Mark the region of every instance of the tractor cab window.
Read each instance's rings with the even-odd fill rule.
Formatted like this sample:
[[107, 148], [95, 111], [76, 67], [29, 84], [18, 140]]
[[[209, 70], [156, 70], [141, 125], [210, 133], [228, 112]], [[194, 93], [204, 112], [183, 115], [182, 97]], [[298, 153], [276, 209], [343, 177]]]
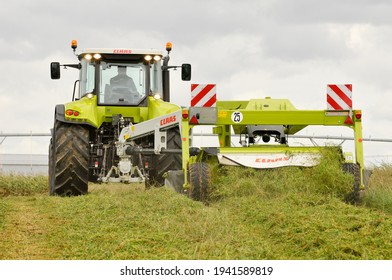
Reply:
[[95, 69], [95, 65], [92, 63], [87, 62], [86, 60], [82, 60], [82, 68], [86, 68], [86, 71], [81, 71], [80, 82], [80, 94], [82, 98], [86, 94], [94, 92], [94, 81], [95, 81], [94, 77]]
[[162, 77], [161, 66], [160, 62], [155, 62], [154, 64], [150, 65], [150, 94], [154, 96], [155, 94], [159, 94], [161, 97], [163, 92], [162, 87]]
[[101, 62], [100, 67], [100, 91], [98, 94], [98, 100], [99, 104], [116, 105], [137, 105], [145, 98], [146, 94], [145, 75], [146, 67], [143, 63], [135, 64], [117, 63]]

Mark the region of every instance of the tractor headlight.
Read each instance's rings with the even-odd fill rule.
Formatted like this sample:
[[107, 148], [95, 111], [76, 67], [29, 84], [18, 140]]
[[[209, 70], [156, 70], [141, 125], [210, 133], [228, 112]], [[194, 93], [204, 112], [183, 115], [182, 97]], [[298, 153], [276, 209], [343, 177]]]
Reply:
[[94, 95], [92, 94], [94, 93], [89, 93], [85, 96], [89, 99], [92, 99]]
[[161, 99], [161, 95], [159, 93], [155, 93], [153, 96], [153, 98], [157, 100], [160, 99]]
[[97, 53], [95, 54], [86, 54], [85, 53], [84, 58], [89, 61], [93, 59], [94, 57], [94, 60], [98, 60], [102, 57], [101, 54]]
[[161, 56], [157, 55], [156, 55], [153, 57], [154, 61], [160, 61], [161, 60]]
[[91, 60], [92, 59], [92, 55], [91, 54], [87, 54], [83, 57], [87, 60]]
[[154, 58], [150, 55], [146, 55], [145, 57], [144, 55], [144, 59], [147, 61], [150, 61]]

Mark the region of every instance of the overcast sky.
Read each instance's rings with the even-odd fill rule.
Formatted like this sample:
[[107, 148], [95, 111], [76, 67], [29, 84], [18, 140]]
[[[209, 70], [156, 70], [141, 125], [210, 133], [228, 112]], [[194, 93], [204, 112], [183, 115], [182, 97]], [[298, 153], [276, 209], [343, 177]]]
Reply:
[[[94, 47], [154, 48], [164, 50], [166, 41], [172, 41], [171, 64], [192, 63], [192, 83], [217, 83], [218, 99], [243, 99], [271, 97], [276, 98], [289, 98], [298, 109], [326, 109], [326, 84], [331, 83], [353, 83], [353, 107], [363, 110], [363, 137], [382, 138], [392, 138], [392, 78], [392, 1], [388, 0], [291, 0], [190, 1], [184, 0], [135, 1], [131, 0], [101, 1], [68, 0], [64, 1], [42, 0], [2, 0], [0, 12], [0, 110], [1, 114], [0, 131], [6, 133], [32, 133], [48, 132], [52, 126], [55, 105], [68, 102], [72, 97], [73, 82], [77, 79], [77, 71], [72, 68], [62, 72], [62, 80], [51, 80], [49, 76], [49, 62], [76, 63], [70, 44], [72, 39], [78, 40], [79, 49]], [[0, 147], [0, 153], [20, 152], [47, 153], [47, 140], [15, 139], [7, 138]], [[173, 72], [171, 80], [172, 86], [172, 102], [185, 106], [190, 103], [190, 82], [181, 82], [179, 73]], [[365, 155], [392, 155], [392, 144], [365, 143]], [[351, 131], [329, 130], [330, 135], [351, 135]], [[315, 132], [306, 129], [303, 134]]]

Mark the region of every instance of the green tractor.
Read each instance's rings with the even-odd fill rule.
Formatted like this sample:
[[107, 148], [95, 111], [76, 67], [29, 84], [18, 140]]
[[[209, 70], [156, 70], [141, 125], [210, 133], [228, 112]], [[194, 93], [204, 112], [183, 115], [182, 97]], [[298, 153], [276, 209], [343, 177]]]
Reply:
[[[118, 144], [122, 130], [130, 125], [142, 123], [179, 111], [180, 107], [170, 103], [169, 81], [170, 77], [169, 70], [175, 68], [181, 68], [182, 80], [189, 81], [191, 77], [191, 67], [188, 63], [180, 66], [169, 66], [169, 54], [172, 48], [171, 42], [166, 45], [167, 55], [163, 56], [162, 52], [157, 50], [113, 49], [86, 49], [76, 54], [77, 42], [73, 40], [71, 46], [79, 61], [75, 64], [62, 64], [53, 61], [50, 66], [52, 79], [60, 79], [60, 67], [79, 69], [79, 79], [75, 81], [72, 102], [56, 105], [49, 149], [49, 195], [71, 196], [87, 194], [88, 190], [88, 182], [144, 182], [147, 187], [164, 184], [164, 174], [169, 170], [182, 170], [181, 138], [179, 123], [174, 121], [173, 117], [164, 117], [161, 131], [158, 138], [150, 130], [132, 141], [128, 146], [140, 152], [127, 155]], [[158, 153], [156, 147], [158, 142], [167, 152]]]
[[[191, 107], [184, 108], [170, 103], [169, 80], [169, 69], [181, 67], [182, 80], [189, 81], [191, 77], [191, 67], [188, 63], [181, 66], [168, 66], [171, 44], [167, 43], [167, 56], [156, 50], [113, 49], [87, 49], [78, 54], [79, 63], [61, 65], [57, 62], [51, 62], [51, 75], [53, 79], [60, 79], [60, 66], [79, 69], [80, 77], [75, 83], [73, 102], [56, 106], [54, 124], [49, 150], [49, 191], [51, 195], [69, 196], [87, 194], [89, 182], [145, 183], [146, 187], [167, 185], [197, 201], [208, 201], [212, 175], [209, 163], [214, 162], [220, 165], [242, 166], [259, 169], [282, 168], [289, 166], [311, 167], [319, 164], [322, 147], [290, 146], [289, 139], [308, 126], [333, 126], [350, 128], [354, 132], [355, 148], [355, 161], [343, 163], [344, 170], [354, 175], [354, 186], [351, 200], [356, 201], [364, 187], [363, 178], [364, 162], [362, 136], [362, 110], [352, 108], [352, 84], [327, 86], [327, 110], [299, 110], [287, 99], [261, 99], [222, 101], [216, 99], [216, 88], [214, 84], [191, 84]], [[219, 147], [192, 147], [192, 132], [196, 126], [210, 126], [219, 143]], [[76, 42], [71, 45], [75, 52]]]

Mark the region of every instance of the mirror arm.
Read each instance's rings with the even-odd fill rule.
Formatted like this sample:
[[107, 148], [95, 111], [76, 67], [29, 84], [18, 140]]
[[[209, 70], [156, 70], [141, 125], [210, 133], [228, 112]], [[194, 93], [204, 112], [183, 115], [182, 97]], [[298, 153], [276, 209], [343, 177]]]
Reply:
[[181, 68], [181, 66], [167, 66], [162, 66], [162, 70], [165, 70], [163, 71], [170, 69], [175, 69], [175, 70], [179, 67]]
[[81, 65], [80, 63], [78, 64], [64, 64], [59, 66], [63, 66], [65, 70], [68, 66], [69, 67], [77, 69], [81, 69]]

